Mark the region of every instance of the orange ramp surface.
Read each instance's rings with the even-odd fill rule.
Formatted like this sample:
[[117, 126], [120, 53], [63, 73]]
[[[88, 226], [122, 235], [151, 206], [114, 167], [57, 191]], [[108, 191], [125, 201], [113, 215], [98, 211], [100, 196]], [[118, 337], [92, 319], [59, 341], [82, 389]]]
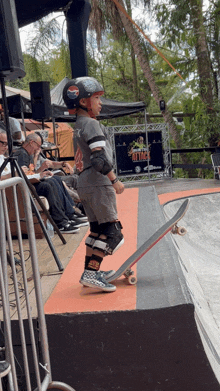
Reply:
[[[82, 285], [78, 282], [83, 271], [85, 255], [85, 241], [87, 233], [77, 249], [59, 281], [52, 294], [46, 303], [44, 309], [46, 314], [83, 312], [131, 310], [136, 309], [136, 286], [127, 285], [124, 279], [118, 280], [114, 283], [117, 287], [116, 291], [112, 293], [105, 293], [89, 288], [82, 287]], [[118, 216], [123, 226], [123, 232], [125, 240], [125, 244], [113, 255], [105, 258], [102, 265], [102, 270], [108, 270], [112, 269], [117, 270], [121, 265], [137, 248], [137, 228], [138, 188], [126, 189], [121, 195], [117, 195], [118, 212]]]
[[[126, 283], [125, 279], [120, 279], [114, 282], [117, 287], [116, 291], [112, 293], [105, 293], [89, 288], [82, 287], [79, 280], [83, 270], [85, 254], [85, 240], [87, 233], [74, 254], [52, 294], [46, 303], [44, 308], [46, 314], [86, 312], [105, 311], [114, 311], [131, 310], [136, 309], [136, 303], [137, 289], [135, 285], [131, 286]], [[138, 200], [139, 192], [138, 188], [127, 188], [121, 195], [117, 195], [118, 213], [123, 226], [123, 232], [125, 239], [125, 243], [113, 256], [109, 256], [103, 261], [102, 270], [108, 270], [112, 269], [117, 270], [121, 265], [137, 248], [137, 233]], [[176, 199], [205, 194], [209, 194], [219, 192], [220, 188], [215, 188], [211, 189], [198, 189], [169, 193], [158, 195], [160, 205], [165, 203]], [[136, 265], [132, 268], [136, 273]]]
[[159, 200], [162, 205], [166, 203], [167, 202], [182, 198], [186, 197], [186, 198], [188, 197], [205, 194], [209, 194], [217, 192], [220, 192], [220, 187], [216, 188], [198, 189], [182, 191], [177, 192], [169, 193], [162, 194], [158, 196]]

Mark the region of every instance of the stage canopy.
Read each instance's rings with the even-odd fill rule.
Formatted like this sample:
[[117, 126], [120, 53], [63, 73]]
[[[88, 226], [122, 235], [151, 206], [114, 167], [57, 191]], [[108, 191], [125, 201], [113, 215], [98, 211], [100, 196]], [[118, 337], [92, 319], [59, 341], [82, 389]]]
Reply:
[[[119, 117], [128, 115], [139, 112], [145, 110], [146, 106], [144, 102], [122, 102], [114, 100], [106, 99], [103, 97], [101, 97], [102, 103], [102, 109], [100, 115], [97, 119], [107, 119]], [[54, 117], [56, 118], [68, 120], [68, 122], [71, 122], [68, 116], [68, 112], [63, 100], [62, 94], [64, 86], [70, 80], [66, 77], [56, 86], [51, 90], [51, 101], [53, 105], [53, 109]], [[75, 116], [70, 117], [75, 121]]]
[[[142, 111], [144, 111], [146, 106], [144, 102], [123, 102], [112, 100], [106, 99], [102, 97], [102, 109], [100, 114], [99, 119], [107, 119], [119, 117], [128, 115], [136, 113]], [[30, 93], [27, 91], [22, 90], [6, 86], [6, 93], [9, 109], [9, 115], [19, 118], [21, 117], [21, 107], [25, 118], [31, 118], [32, 116], [31, 110]], [[70, 80], [66, 77], [51, 90], [51, 99], [53, 116], [56, 122], [75, 122], [75, 116], [69, 116], [68, 111], [64, 103], [62, 95], [63, 89], [65, 84]], [[1, 99], [1, 92], [0, 97]]]
[[[60, 11], [64, 11], [69, 3], [71, 2], [68, 0], [43, 0], [31, 1], [27, 3], [27, 0], [15, 0], [18, 21], [19, 27], [22, 27], [34, 22], [53, 12]], [[79, 1], [73, 0], [77, 3]]]

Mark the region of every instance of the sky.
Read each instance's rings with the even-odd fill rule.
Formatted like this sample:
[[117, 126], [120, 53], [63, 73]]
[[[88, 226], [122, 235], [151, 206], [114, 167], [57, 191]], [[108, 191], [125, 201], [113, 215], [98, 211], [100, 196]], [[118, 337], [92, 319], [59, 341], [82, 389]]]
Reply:
[[[24, 27], [20, 29], [19, 30], [22, 52], [26, 52], [28, 48], [28, 41], [30, 38], [33, 32], [33, 24]], [[148, 17], [149, 21], [147, 29], [145, 32], [152, 41], [155, 40], [156, 36], [156, 27], [155, 23], [152, 18], [153, 17]], [[59, 18], [57, 19], [61, 26], [63, 26], [63, 23], [65, 19], [63, 13], [53, 13], [48, 16], [48, 18], [56, 17], [59, 16]], [[136, 7], [133, 11], [133, 18], [135, 19], [139, 17], [144, 15], [144, 10], [145, 9]]]
[[[148, 19], [148, 26], [145, 32], [150, 39], [154, 42], [156, 40], [157, 30], [156, 24], [152, 16], [153, 15], [148, 14], [148, 18], [145, 12], [146, 10], [145, 8], [136, 6], [132, 11], [133, 13], [133, 18], [135, 19], [142, 15], [143, 16]], [[28, 47], [27, 42], [30, 37], [32, 32], [33, 32], [33, 28], [32, 24], [29, 25], [24, 27], [20, 29], [19, 30], [21, 43], [22, 51], [26, 52]], [[59, 16], [58, 20], [61, 26], [63, 25], [63, 21], [65, 20], [63, 13], [60, 13], [56, 12], [58, 13], [53, 13], [47, 18], [52, 17]], [[203, 6], [205, 10], [208, 7], [210, 0], [203, 0]]]
[[[19, 30], [20, 40], [21, 42], [22, 52], [27, 52], [28, 46], [28, 41], [31, 37], [33, 32], [33, 24], [30, 24], [20, 29]], [[51, 18], [59, 16], [58, 20], [62, 29], [63, 22], [65, 19], [63, 13], [53, 13], [47, 18], [51, 17]]]

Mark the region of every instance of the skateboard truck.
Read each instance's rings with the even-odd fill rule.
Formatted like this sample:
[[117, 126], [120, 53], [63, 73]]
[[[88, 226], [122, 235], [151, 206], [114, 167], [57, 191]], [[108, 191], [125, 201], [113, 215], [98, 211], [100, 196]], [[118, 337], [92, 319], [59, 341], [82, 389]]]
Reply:
[[137, 279], [134, 275], [134, 271], [133, 271], [129, 268], [125, 271], [124, 276], [127, 279], [129, 284], [133, 285], [137, 283]]
[[177, 234], [181, 236], [184, 236], [187, 232], [187, 230], [183, 227], [179, 227], [177, 226], [179, 225], [175, 224], [172, 229], [171, 232], [173, 234]]

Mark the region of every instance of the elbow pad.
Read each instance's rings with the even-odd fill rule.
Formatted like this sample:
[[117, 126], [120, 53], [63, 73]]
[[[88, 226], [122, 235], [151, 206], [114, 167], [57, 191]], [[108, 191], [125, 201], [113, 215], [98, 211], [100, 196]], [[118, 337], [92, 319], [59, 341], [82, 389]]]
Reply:
[[94, 169], [104, 175], [107, 175], [112, 169], [112, 165], [109, 161], [104, 150], [102, 149], [103, 150], [99, 150], [92, 152], [90, 159], [91, 159], [91, 164]]

